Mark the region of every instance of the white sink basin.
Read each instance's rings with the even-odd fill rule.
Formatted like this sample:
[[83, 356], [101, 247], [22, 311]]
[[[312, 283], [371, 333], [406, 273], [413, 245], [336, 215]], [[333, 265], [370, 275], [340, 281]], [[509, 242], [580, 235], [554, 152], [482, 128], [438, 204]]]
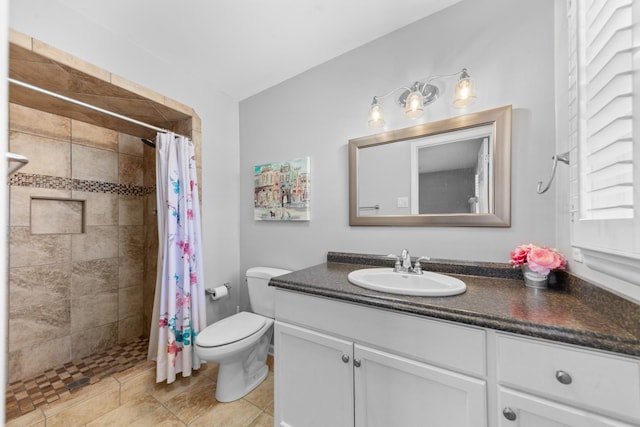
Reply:
[[369, 289], [396, 294], [416, 296], [449, 296], [463, 293], [466, 289], [465, 283], [456, 278], [433, 272], [425, 271], [421, 274], [405, 273], [394, 272], [392, 268], [369, 268], [354, 271], [348, 274], [348, 279], [352, 284]]

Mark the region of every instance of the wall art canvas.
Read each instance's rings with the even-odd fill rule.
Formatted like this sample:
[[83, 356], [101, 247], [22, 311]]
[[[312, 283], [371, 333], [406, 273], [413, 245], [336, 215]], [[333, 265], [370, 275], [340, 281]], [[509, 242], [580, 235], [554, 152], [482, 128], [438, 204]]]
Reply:
[[254, 166], [254, 220], [275, 221], [310, 221], [310, 216], [310, 157]]

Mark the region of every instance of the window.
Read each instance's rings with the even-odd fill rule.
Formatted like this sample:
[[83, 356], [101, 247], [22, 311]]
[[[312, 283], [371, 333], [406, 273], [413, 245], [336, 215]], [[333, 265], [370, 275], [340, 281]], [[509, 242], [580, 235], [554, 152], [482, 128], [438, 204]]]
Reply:
[[570, 152], [571, 156], [570, 183], [572, 230], [572, 245], [582, 251], [587, 266], [640, 286], [640, 212], [637, 207], [640, 201], [640, 146], [638, 142], [640, 135], [640, 122], [637, 117], [640, 112], [640, 84], [639, 69], [640, 59], [639, 2], [631, 0], [568, 0]]

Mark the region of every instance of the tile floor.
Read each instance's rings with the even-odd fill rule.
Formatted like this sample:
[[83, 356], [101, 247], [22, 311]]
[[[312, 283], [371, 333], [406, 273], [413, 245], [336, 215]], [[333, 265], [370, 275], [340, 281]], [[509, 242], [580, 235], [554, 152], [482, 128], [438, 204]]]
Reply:
[[[104, 357], [114, 359], [114, 351], [102, 353], [103, 357], [94, 356], [90, 363], [83, 362], [57, 370], [50, 370], [23, 385], [24, 389], [16, 392], [16, 388], [7, 391], [7, 427], [98, 426], [126, 426], [253, 427], [273, 426], [273, 363], [270, 357], [270, 374], [263, 383], [242, 399], [229, 403], [220, 403], [215, 400], [215, 384], [217, 373], [217, 365], [208, 363], [190, 377], [180, 377], [173, 384], [155, 383], [155, 363], [146, 360], [146, 344], [138, 341], [115, 352], [121, 355], [129, 350], [128, 358], [118, 357], [106, 364]], [[61, 383], [68, 384], [81, 375], [90, 377], [90, 384], [69, 392]], [[122, 372], [114, 372], [124, 359], [130, 360], [144, 347], [144, 358]], [[49, 386], [35, 387], [46, 382], [43, 378], [56, 379], [48, 382]], [[32, 410], [28, 410], [27, 398], [31, 400]], [[61, 391], [55, 398], [51, 389]], [[11, 399], [17, 402], [10, 408]], [[101, 366], [107, 368], [99, 372]]]
[[72, 394], [82, 392], [82, 388], [73, 388], [68, 385], [78, 382], [93, 384], [116, 373], [124, 371], [147, 360], [148, 339], [140, 338], [126, 344], [116, 346], [106, 351], [97, 353], [83, 358], [79, 361], [66, 363], [62, 366], [47, 370], [31, 379], [13, 382], [7, 385], [5, 400], [5, 419], [10, 420], [28, 413], [45, 404], [52, 403]]

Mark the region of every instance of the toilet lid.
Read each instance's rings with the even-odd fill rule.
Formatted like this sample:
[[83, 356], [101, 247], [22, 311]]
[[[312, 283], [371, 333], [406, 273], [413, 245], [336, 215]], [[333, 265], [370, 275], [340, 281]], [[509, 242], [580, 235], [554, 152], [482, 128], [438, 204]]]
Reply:
[[266, 317], [248, 312], [240, 312], [210, 325], [198, 334], [196, 340], [197, 345], [203, 347], [216, 347], [242, 340], [255, 333], [263, 327], [266, 321]]

